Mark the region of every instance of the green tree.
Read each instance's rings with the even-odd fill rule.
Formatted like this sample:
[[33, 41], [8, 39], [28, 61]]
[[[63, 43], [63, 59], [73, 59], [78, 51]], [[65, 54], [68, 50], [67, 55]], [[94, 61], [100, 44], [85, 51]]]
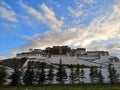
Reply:
[[110, 81], [111, 84], [118, 83], [119, 75], [117, 72], [117, 71], [114, 67], [114, 65], [113, 67], [110, 63], [108, 66], [108, 70], [109, 76], [107, 77], [111, 80]]
[[0, 85], [2, 85], [6, 82], [5, 78], [6, 80], [7, 74], [5, 67], [1, 66], [0, 69]]
[[60, 62], [58, 66], [56, 75], [56, 79], [61, 85], [64, 84], [64, 83], [67, 78], [67, 74], [65, 68], [62, 64], [62, 60], [60, 58]]
[[104, 78], [102, 74], [101, 67], [100, 65], [99, 70], [97, 74], [98, 78], [98, 83], [103, 84], [104, 82]]
[[90, 79], [92, 83], [97, 83], [98, 81], [98, 75], [97, 77], [98, 73], [97, 66], [91, 66], [90, 68], [90, 72], [89, 76], [90, 74]]
[[75, 69], [74, 76], [74, 82], [78, 82], [80, 85], [80, 66], [81, 65], [77, 64]]
[[70, 79], [70, 81], [73, 85], [74, 83], [74, 74], [75, 70], [74, 72], [74, 66], [72, 64], [70, 67], [70, 77], [69, 75]]
[[85, 68], [81, 67], [80, 74], [81, 83], [83, 84], [84, 83], [85, 75], [84, 77], [85, 73], [84, 69]]
[[37, 76], [37, 80], [38, 84], [43, 84], [45, 82], [46, 78], [46, 76], [45, 72], [46, 74], [45, 69], [45, 63], [43, 61], [40, 66], [38, 66]]
[[48, 77], [49, 83], [50, 84], [53, 82], [54, 76], [53, 66], [51, 65], [50, 65], [47, 77]]
[[20, 74], [21, 72], [17, 69], [15, 70], [14, 71], [10, 77], [11, 80], [10, 85], [15, 86], [19, 85], [20, 83]]
[[27, 71], [26, 69], [25, 73], [23, 77], [23, 81], [26, 86], [28, 86], [33, 85], [34, 77], [34, 71], [32, 66], [30, 62], [29, 62], [27, 67]]
[[10, 85], [15, 86], [22, 84], [21, 83], [21, 78], [20, 80], [21, 74], [21, 72], [19, 66], [19, 62], [18, 64], [17, 59], [15, 59], [15, 61], [13, 65], [13, 71], [11, 75], [9, 77], [11, 80]]

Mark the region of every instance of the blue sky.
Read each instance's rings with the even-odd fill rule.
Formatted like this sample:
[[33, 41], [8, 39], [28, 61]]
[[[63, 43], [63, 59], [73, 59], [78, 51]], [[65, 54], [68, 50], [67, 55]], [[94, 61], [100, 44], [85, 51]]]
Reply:
[[30, 48], [40, 48], [42, 49], [49, 46], [50, 47], [56, 45], [68, 45], [75, 48], [76, 47], [83, 47], [88, 49], [86, 50], [107, 50], [113, 55], [120, 57], [120, 4], [120, 0], [13, 0], [0, 0], [0, 59], [11, 57], [14, 57], [16, 53], [24, 51], [26, 51]]

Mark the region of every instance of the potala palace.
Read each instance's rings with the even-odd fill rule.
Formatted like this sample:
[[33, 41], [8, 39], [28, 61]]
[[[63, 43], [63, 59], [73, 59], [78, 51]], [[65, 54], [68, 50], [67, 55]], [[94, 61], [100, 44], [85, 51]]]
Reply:
[[45, 62], [49, 64], [59, 64], [61, 58], [63, 64], [69, 64], [67, 65], [73, 64], [77, 64], [90, 66], [93, 65], [106, 67], [108, 64], [112, 64], [116, 67], [119, 67], [120, 63], [119, 58], [112, 56], [111, 57], [108, 51], [86, 51], [86, 49], [84, 48], [71, 49], [70, 47], [66, 46], [54, 46], [51, 48], [49, 47], [44, 50], [38, 49], [29, 49], [29, 51], [27, 52], [18, 53], [16, 56], [16, 58], [20, 59], [21, 58], [27, 58], [27, 60], [23, 66], [26, 66], [27, 64], [27, 62], [32, 61], [36, 61]]

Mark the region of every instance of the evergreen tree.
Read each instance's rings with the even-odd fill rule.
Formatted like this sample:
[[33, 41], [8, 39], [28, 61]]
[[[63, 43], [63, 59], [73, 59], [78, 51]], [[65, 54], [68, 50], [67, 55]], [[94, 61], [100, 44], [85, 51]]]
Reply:
[[85, 76], [84, 78], [85, 72], [83, 67], [81, 67], [80, 74], [81, 83], [83, 84], [84, 82]]
[[74, 82], [78, 82], [80, 85], [80, 68], [79, 64], [77, 64], [75, 69], [74, 76]]
[[72, 84], [76, 83], [80, 83], [78, 84], [83, 83], [84, 83], [84, 77], [85, 79], [84, 75], [85, 73], [83, 68], [81, 66], [81, 69], [79, 64], [75, 66], [71, 65], [70, 71], [71, 70], [70, 76], [70, 80]]
[[48, 77], [49, 83], [50, 84], [53, 82], [54, 76], [53, 66], [51, 65], [50, 65], [47, 77]]
[[110, 81], [111, 84], [118, 83], [119, 75], [117, 72], [117, 71], [110, 63], [108, 66], [108, 70], [109, 76], [107, 77], [111, 80]]
[[45, 63], [43, 62], [42, 61], [41, 66], [38, 66], [37, 76], [37, 80], [38, 84], [43, 84], [44, 83], [46, 79], [45, 68]]
[[72, 64], [70, 67], [70, 72], [71, 70], [70, 75], [69, 78], [70, 76], [70, 81], [73, 85], [74, 83], [74, 68]]
[[10, 77], [11, 80], [10, 85], [15, 86], [19, 85], [20, 83], [20, 76], [21, 72], [17, 69], [15, 70], [14, 71]]
[[60, 58], [60, 62], [58, 66], [56, 75], [56, 79], [60, 84], [64, 84], [64, 83], [67, 78], [67, 74], [65, 68], [62, 64], [62, 60]]
[[26, 86], [28, 86], [33, 85], [34, 77], [34, 71], [32, 66], [30, 62], [29, 62], [27, 67], [27, 71], [26, 69], [25, 73], [23, 77], [23, 81]]
[[97, 83], [98, 81], [98, 75], [97, 77], [98, 73], [97, 66], [91, 66], [90, 68], [90, 72], [89, 76], [90, 74], [90, 79], [92, 83]]
[[98, 83], [103, 84], [104, 82], [104, 78], [102, 74], [101, 67], [100, 65], [100, 67], [97, 75], [98, 77]]
[[19, 63], [15, 60], [13, 67], [13, 72], [10, 76], [9, 78], [11, 79], [10, 85], [15, 86], [22, 84], [21, 83], [20, 76], [21, 78], [21, 72], [19, 67]]
[[6, 80], [5, 80], [7, 75], [6, 70], [3, 66], [1, 67], [0, 68], [0, 85], [3, 85], [4, 84]]

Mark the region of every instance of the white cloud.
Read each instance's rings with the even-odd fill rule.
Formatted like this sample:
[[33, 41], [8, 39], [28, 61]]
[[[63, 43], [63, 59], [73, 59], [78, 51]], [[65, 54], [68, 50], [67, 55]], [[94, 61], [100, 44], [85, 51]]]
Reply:
[[96, 45], [90, 46], [87, 47], [88, 50], [101, 50], [106, 51], [104, 50], [108, 51], [106, 50], [110, 51], [108, 50], [120, 51], [120, 42], [117, 43], [105, 44]]
[[[93, 4], [94, 1], [95, 3], [95, 0], [84, 0], [86, 1], [82, 0], [83, 1], [79, 0], [74, 0], [74, 5], [75, 3], [74, 7], [69, 6], [67, 9], [69, 11], [68, 15], [72, 17], [71, 18], [74, 20], [71, 22], [70, 23], [74, 25], [74, 24], [77, 25], [78, 25], [83, 21], [89, 18], [92, 18], [90, 17], [94, 15], [94, 18], [96, 14], [99, 15], [100, 13], [99, 11], [99, 14], [97, 10], [96, 12], [95, 9], [99, 10], [96, 8], [98, 7], [94, 5], [93, 7], [92, 3]], [[91, 7], [89, 7], [89, 5], [90, 3], [91, 5]], [[94, 10], [94, 13], [93, 11]]]
[[92, 46], [86, 47], [89, 52], [89, 50], [92, 51], [94, 50], [95, 52], [95, 50], [100, 51], [109, 51], [110, 55], [116, 56], [120, 58], [120, 42], [118, 43], [107, 44], [103, 44]]
[[82, 0], [83, 2], [88, 4], [93, 3], [97, 2], [95, 1], [97, 0]]
[[30, 15], [34, 17], [35, 18], [37, 18], [35, 19], [49, 26], [52, 30], [57, 32], [61, 31], [62, 26], [63, 22], [62, 20], [58, 20], [55, 15], [53, 11], [53, 10], [48, 8], [45, 3], [42, 3], [40, 6], [41, 10], [42, 8], [43, 13], [33, 8], [26, 5], [22, 2], [20, 2], [20, 4], [29, 14]]
[[1, 4], [3, 6], [7, 8], [8, 9], [12, 9], [11, 6], [6, 3], [2, 1]]
[[47, 0], [49, 1], [54, 5], [57, 7], [61, 7], [61, 6], [58, 2], [57, 0]]
[[4, 56], [0, 56], [0, 60], [6, 59], [6, 57]]
[[[69, 45], [74, 46], [87, 47], [93, 43], [94, 42], [105, 41], [111, 39], [116, 39], [114, 38], [120, 39], [120, 6], [120, 1], [118, 0], [117, 0], [115, 4], [110, 12], [106, 12], [106, 14], [93, 19], [89, 26], [83, 27], [76, 26], [68, 29], [69, 30], [61, 30], [62, 25], [63, 27], [62, 21], [59, 21], [55, 16], [55, 14], [52, 9], [50, 9], [43, 3], [41, 6], [42, 11], [43, 9], [43, 13], [40, 12], [31, 7], [29, 7], [26, 5], [22, 3], [21, 5], [26, 9], [29, 14], [36, 17], [37, 19], [50, 26], [50, 29], [51, 27], [53, 31], [49, 31], [44, 33], [45, 34], [38, 34], [31, 36], [33, 37], [28, 38], [28, 42], [24, 45], [22, 46], [18, 49], [13, 50], [12, 53], [14, 55], [18, 52], [24, 51], [30, 48], [43, 48], [55, 45]], [[109, 45], [102, 44], [104, 45], [97, 46], [93, 46], [93, 49], [96, 50], [109, 50], [111, 53], [116, 54], [119, 52], [120, 47], [119, 41], [118, 44], [112, 45], [114, 46], [107, 44]], [[57, 32], [59, 31], [60, 28], [60, 32]], [[112, 48], [108, 47], [111, 46]], [[55, 24], [55, 28], [54, 26]], [[55, 30], [55, 33], [54, 31]]]
[[82, 11], [83, 4], [79, 4], [75, 10], [70, 7], [67, 8], [70, 13], [71, 16], [74, 17], [80, 17], [83, 13], [83, 9]]
[[29, 25], [33, 26], [33, 24], [34, 24], [32, 20], [30, 20], [30, 17], [26, 16], [21, 16], [21, 18], [24, 22], [25, 20], [25, 24], [26, 23]]
[[[96, 42], [108, 40], [112, 38], [120, 38], [120, 16], [119, 11], [120, 9], [118, 8], [119, 6], [120, 5], [116, 3], [113, 7], [110, 13], [105, 13], [107, 14], [96, 18], [92, 21], [88, 27], [73, 27], [67, 30], [64, 30], [60, 32], [46, 32], [45, 34], [41, 35], [35, 35], [32, 37], [30, 39], [26, 45], [25, 47], [27, 47], [27, 46], [31, 48], [31, 47], [42, 48], [49, 46], [58, 45], [65, 45], [80, 46], [85, 47], [91, 44], [92, 44], [92, 42], [96, 41]], [[51, 14], [49, 13], [52, 17], [56, 16], [52, 13]], [[114, 8], [115, 7], [117, 7], [117, 12]], [[45, 13], [47, 10], [46, 8]], [[54, 21], [54, 20], [55, 19], [51, 20]], [[116, 15], [117, 13], [117, 17]]]
[[13, 22], [17, 22], [16, 14], [8, 4], [4, 2], [1, 2], [0, 11], [0, 18]]

